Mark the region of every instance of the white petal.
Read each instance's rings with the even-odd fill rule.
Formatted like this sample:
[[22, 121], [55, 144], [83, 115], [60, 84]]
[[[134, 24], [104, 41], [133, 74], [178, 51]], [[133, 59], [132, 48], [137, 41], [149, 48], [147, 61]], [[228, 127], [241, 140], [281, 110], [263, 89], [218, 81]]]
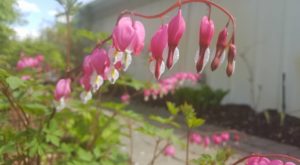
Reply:
[[204, 55], [204, 63], [202, 71], [204, 69], [209, 60], [210, 53], [210, 49], [208, 48], [207, 48]]
[[56, 106], [56, 110], [59, 111], [60, 111], [66, 107], [65, 101], [63, 96], [59, 101], [59, 105]]
[[113, 67], [112, 67], [109, 72], [108, 75], [108, 79], [113, 85], [119, 77], [119, 73], [118, 70], [117, 70]]
[[220, 63], [221, 65], [224, 61], [226, 56], [225, 54], [225, 51], [223, 51], [223, 52], [220, 59]]
[[196, 65], [199, 59], [199, 48], [196, 52], [196, 54], [194, 58], [194, 61]]
[[173, 63], [172, 67], [178, 62], [179, 58], [179, 51], [178, 47], [176, 47], [174, 53], [173, 59]]
[[122, 57], [126, 54], [123, 52], [119, 52], [117, 51], [114, 56], [114, 64], [117, 63], [117, 62], [122, 60]]
[[95, 72], [94, 71], [91, 77], [91, 81], [92, 91], [94, 93], [102, 86], [104, 81], [102, 77], [102, 76], [99, 75]]
[[155, 64], [156, 62], [154, 60], [150, 62], [149, 67], [151, 73], [154, 74], [155, 72]]
[[235, 69], [235, 59], [232, 63], [232, 68], [233, 70], [232, 75], [234, 73]]
[[160, 66], [160, 72], [159, 79], [164, 72], [165, 72], [165, 64], [162, 60], [162, 62]]
[[146, 102], [149, 100], [149, 96], [145, 96], [144, 99], [145, 103]]
[[123, 56], [123, 60], [124, 66], [123, 70], [126, 71], [131, 63], [132, 61], [132, 57], [131, 52], [126, 52]]
[[83, 91], [80, 95], [80, 97], [83, 103], [85, 104], [92, 98], [92, 94], [91, 91], [85, 92], [87, 91]]

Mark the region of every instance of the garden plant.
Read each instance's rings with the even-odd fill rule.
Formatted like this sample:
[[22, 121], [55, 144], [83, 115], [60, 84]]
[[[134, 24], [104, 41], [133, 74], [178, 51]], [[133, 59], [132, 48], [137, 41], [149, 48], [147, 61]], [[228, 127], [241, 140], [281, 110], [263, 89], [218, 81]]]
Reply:
[[[199, 134], [196, 129], [205, 123], [205, 119], [200, 118], [195, 114], [198, 108], [205, 109], [209, 106], [219, 104], [228, 91], [213, 91], [205, 86], [199, 91], [190, 90], [188, 94], [183, 93], [189, 88], [181, 86], [185, 83], [198, 84], [206, 65], [211, 57], [211, 70], [216, 70], [227, 58], [226, 74], [230, 77], [234, 73], [237, 50], [235, 41], [236, 35], [236, 23], [233, 15], [227, 10], [213, 1], [207, 0], [179, 0], [160, 13], [152, 15], [145, 15], [141, 13], [126, 10], [120, 13], [110, 35], [99, 35], [86, 31], [79, 32], [72, 28], [70, 18], [80, 5], [72, 0], [57, 0], [64, 8], [64, 12], [59, 14], [67, 17], [65, 47], [66, 60], [55, 62], [45, 55], [50, 51], [57, 55], [56, 47], [51, 44], [51, 48], [46, 51], [38, 49], [30, 52], [28, 47], [20, 46], [22, 51], [13, 65], [10, 59], [0, 58], [0, 64], [8, 63], [0, 67], [0, 111], [1, 115], [0, 124], [0, 164], [22, 164], [26, 165], [53, 164], [67, 164], [71, 165], [94, 164], [112, 165], [135, 164], [133, 153], [135, 148], [133, 134], [137, 132], [152, 137], [155, 141], [153, 148], [152, 159], [144, 164], [155, 164], [160, 156], [176, 158], [176, 146], [180, 146], [185, 152], [185, 159], [184, 164], [217, 165], [226, 164], [233, 154], [233, 150], [226, 144], [231, 141], [238, 142], [242, 139], [237, 131], [229, 130], [207, 134]], [[178, 46], [187, 26], [182, 13], [182, 6], [190, 3], [207, 5], [208, 11], [207, 15], [202, 17], [199, 24], [199, 49], [196, 53], [195, 60], [195, 73], [185, 72], [176, 73], [166, 78], [161, 77], [165, 70], [173, 67], [181, 57]], [[146, 31], [142, 21], [136, 19], [160, 19], [173, 10], [177, 10], [177, 14], [171, 18], [168, 23], [161, 24], [151, 38], [148, 60], [150, 71], [158, 81], [153, 83], [140, 81], [129, 76], [124, 73], [136, 56], [140, 56], [145, 46]], [[231, 164], [262, 165], [293, 165], [300, 163], [299, 159], [291, 156], [279, 154], [264, 154], [254, 153], [238, 160]], [[129, 109], [140, 96], [147, 102], [162, 100], [168, 112], [168, 117], [153, 115], [146, 117]], [[72, 60], [72, 47], [76, 36], [71, 36], [77, 32], [93, 41], [100, 39], [83, 59], [82, 64], [76, 65], [76, 60]], [[217, 36], [216, 51], [210, 58], [210, 46], [215, 33], [214, 21], [210, 14], [214, 9], [220, 10], [228, 21]], [[197, 159], [190, 159], [190, 149], [192, 145], [205, 147], [215, 147], [218, 151], [214, 154], [200, 154]], [[180, 127], [186, 130], [184, 137], [180, 137], [173, 131]], [[180, 102], [181, 98], [191, 93], [195, 96], [184, 102]], [[176, 103], [167, 100], [170, 95], [177, 99]], [[128, 139], [130, 144], [123, 144], [121, 139]], [[128, 147], [128, 153], [121, 150], [124, 146]], [[177, 121], [181, 117], [185, 119], [183, 123]], [[209, 93], [209, 97], [200, 97]], [[158, 125], [166, 125], [164, 129]]]

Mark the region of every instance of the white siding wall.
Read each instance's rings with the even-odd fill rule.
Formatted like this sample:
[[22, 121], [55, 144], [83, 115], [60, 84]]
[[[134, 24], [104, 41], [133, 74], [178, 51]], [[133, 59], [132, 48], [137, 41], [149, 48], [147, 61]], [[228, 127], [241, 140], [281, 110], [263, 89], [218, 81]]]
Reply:
[[[298, 8], [300, 5], [300, 0], [218, 0], [219, 3], [227, 8], [235, 15], [237, 23], [237, 38], [236, 42], [238, 50], [238, 54], [246, 54], [246, 58], [253, 70], [254, 83], [249, 83], [249, 74], [246, 65], [242, 59], [238, 57], [236, 65], [236, 73], [230, 78], [226, 78], [224, 65], [219, 70], [212, 73], [208, 66], [205, 71], [208, 83], [214, 88], [230, 89], [230, 93], [223, 102], [230, 103], [249, 104], [254, 106], [251, 92], [252, 90], [256, 101], [258, 111], [263, 110], [268, 108], [281, 109], [282, 99], [282, 73], [286, 72], [286, 96], [287, 112], [293, 115], [300, 116], [300, 44], [300, 23], [299, 18], [300, 12]], [[176, 71], [195, 71], [194, 60], [195, 53], [198, 48], [198, 38], [199, 20], [207, 11], [205, 5], [195, 4], [196, 3], [183, 6], [183, 13], [187, 23], [187, 29], [181, 42], [180, 47], [181, 57], [179, 62], [173, 69], [173, 71], [168, 71], [166, 75]], [[163, 20], [142, 20], [146, 28], [147, 36], [145, 49], [143, 55], [134, 59], [133, 64], [128, 71], [137, 78], [148, 80], [154, 80], [148, 69], [147, 60], [147, 50], [150, 38]], [[146, 14], [153, 14], [163, 10], [177, 0], [161, 0], [133, 9], [136, 11]], [[93, 30], [98, 31], [111, 32], [116, 20], [118, 13], [102, 18], [98, 18], [93, 24]], [[226, 23], [227, 19], [221, 12], [213, 9], [213, 18], [216, 22], [216, 35]], [[173, 14], [169, 14], [168, 17], [164, 18], [164, 22], [168, 21]], [[257, 87], [262, 86], [261, 90]]]

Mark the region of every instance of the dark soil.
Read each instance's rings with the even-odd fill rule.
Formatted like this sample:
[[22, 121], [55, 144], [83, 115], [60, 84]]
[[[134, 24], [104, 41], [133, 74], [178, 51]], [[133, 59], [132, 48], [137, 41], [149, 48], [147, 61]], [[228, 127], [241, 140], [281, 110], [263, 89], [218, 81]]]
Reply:
[[206, 122], [215, 125], [219, 125], [223, 127], [230, 128], [238, 130], [254, 135], [274, 140], [283, 143], [293, 145], [300, 147], [300, 119], [292, 116], [286, 115], [283, 121], [283, 124], [280, 124], [280, 115], [277, 110], [266, 110], [266, 111], [269, 117], [269, 122], [266, 118], [264, 113], [256, 113], [250, 106], [244, 105], [228, 104], [206, 110], [200, 110], [197, 112], [198, 116], [206, 119]]
[[[195, 107], [197, 114], [197, 116], [205, 119], [207, 123], [224, 127], [222, 128], [234, 129], [250, 134], [269, 139], [279, 142], [300, 147], [300, 119], [286, 114], [282, 124], [281, 125], [280, 115], [279, 111], [273, 109], [265, 110], [269, 117], [269, 122], [266, 118], [264, 113], [258, 113], [248, 105], [230, 104], [214, 107], [210, 107], [205, 109], [201, 109], [199, 105]], [[169, 95], [163, 99], [151, 100], [151, 99], [147, 102], [143, 102], [143, 95], [140, 95], [134, 98], [150, 106], [164, 106], [167, 100], [171, 101], [175, 101], [173, 97]], [[120, 96], [121, 92], [118, 89], [114, 96]]]

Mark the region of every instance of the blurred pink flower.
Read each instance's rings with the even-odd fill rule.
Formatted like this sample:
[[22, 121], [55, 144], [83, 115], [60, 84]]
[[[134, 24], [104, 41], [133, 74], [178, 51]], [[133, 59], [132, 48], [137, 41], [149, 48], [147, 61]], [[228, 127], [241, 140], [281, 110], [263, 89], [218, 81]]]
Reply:
[[202, 138], [200, 134], [196, 133], [191, 133], [189, 139], [189, 140], [191, 143], [200, 144], [202, 142]]
[[207, 135], [204, 139], [204, 144], [203, 142], [204, 147], [208, 147], [209, 146], [211, 142], [209, 137]]
[[221, 144], [222, 142], [222, 137], [216, 134], [215, 133], [212, 137], [213, 142], [217, 145]]
[[165, 147], [164, 150], [164, 155], [167, 156], [171, 156], [171, 157], [175, 156], [176, 150], [174, 146], [170, 145], [169, 145]]
[[225, 142], [230, 140], [230, 133], [228, 132], [222, 132], [221, 135], [220, 135], [224, 143]]
[[122, 103], [127, 104], [131, 103], [130, 102], [130, 95], [128, 93], [124, 93], [121, 97], [121, 99]]
[[59, 102], [60, 105], [58, 106], [57, 107], [58, 110], [60, 110], [64, 108], [65, 106], [65, 99], [69, 97], [71, 93], [71, 79], [69, 78], [65, 78], [67, 79], [61, 79], [57, 82], [56, 87], [54, 94], [54, 96], [55, 100]]
[[31, 76], [29, 75], [24, 75], [20, 78], [25, 81], [27, 80], [30, 80], [31, 78]]
[[27, 68], [36, 68], [40, 67], [43, 61], [44, 61], [44, 57], [43, 55], [39, 55], [35, 57], [30, 57], [22, 56], [18, 62], [17, 63], [17, 70], [21, 70]]

